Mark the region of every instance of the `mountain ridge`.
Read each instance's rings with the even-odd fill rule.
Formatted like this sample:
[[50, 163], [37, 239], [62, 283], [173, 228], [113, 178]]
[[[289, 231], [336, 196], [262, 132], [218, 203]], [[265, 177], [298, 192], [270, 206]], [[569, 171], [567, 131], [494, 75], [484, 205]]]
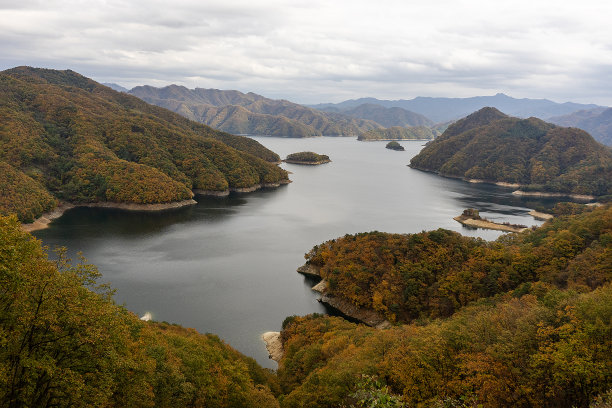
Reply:
[[386, 107], [399, 107], [425, 116], [435, 122], [444, 122], [458, 119], [486, 106], [495, 107], [513, 116], [524, 117], [534, 116], [544, 119], [585, 109], [597, 108], [599, 106], [592, 104], [580, 104], [571, 102], [557, 103], [546, 99], [514, 98], [501, 93], [491, 96], [479, 96], [464, 98], [427, 97], [416, 97], [412, 99], [386, 100], [381, 100], [369, 97], [349, 100], [334, 104], [334, 103], [307, 105], [316, 109], [327, 110], [329, 109], [338, 112], [366, 103], [376, 104]]
[[[62, 71], [24, 67], [18, 67], [0, 72], [0, 114], [2, 118], [0, 162], [8, 170], [0, 173], [0, 185], [4, 187], [0, 199], [0, 214], [12, 213], [18, 206], [20, 219], [28, 222], [57, 205], [57, 200], [79, 203], [109, 202], [147, 205], [178, 202], [191, 199], [195, 190], [219, 192], [250, 190], [262, 185], [275, 185], [288, 180], [287, 173], [276, 165], [281, 158], [254, 140], [221, 132], [188, 120], [177, 114], [149, 104], [133, 96], [115, 91], [71, 70]], [[23, 180], [16, 186], [15, 179]]]
[[[160, 88], [147, 85], [133, 88], [129, 93], [149, 103], [165, 107], [189, 118], [224, 131], [250, 134], [292, 137], [329, 136], [355, 136], [365, 131], [382, 127], [377, 122], [334, 113], [326, 113], [285, 100], [274, 100], [250, 92], [246, 94], [238, 91], [199, 88], [191, 89], [175, 84]], [[219, 112], [226, 117], [222, 122], [218, 119]], [[234, 109], [235, 116], [229, 115], [230, 109]], [[234, 105], [243, 109], [235, 110]]]

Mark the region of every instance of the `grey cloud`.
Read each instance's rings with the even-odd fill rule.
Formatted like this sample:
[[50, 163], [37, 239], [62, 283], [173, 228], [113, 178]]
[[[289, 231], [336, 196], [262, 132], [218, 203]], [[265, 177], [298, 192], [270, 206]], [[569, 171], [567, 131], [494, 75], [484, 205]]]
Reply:
[[195, 86], [242, 90], [309, 103], [355, 97], [406, 98], [422, 95], [468, 96], [499, 91], [521, 96], [554, 98], [563, 100], [592, 97], [612, 101], [609, 72], [612, 64], [612, 36], [606, 20], [594, 9], [571, 12], [551, 0], [529, 7], [530, 1], [500, 2], [503, 7], [476, 0], [464, 3], [471, 9], [461, 8], [453, 1], [431, 3], [424, 1], [407, 2], [383, 0], [376, 4], [364, 1], [329, 2], [316, 0], [287, 3], [281, 0], [243, 1], [204, 1], [120, 0], [81, 2], [73, 0], [23, 1], [17, 2], [0, 1], [0, 18], [10, 22], [0, 28], [0, 66], [6, 68], [21, 64], [73, 69], [98, 80], [116, 82], [128, 87], [141, 84], [163, 85], [173, 83]]

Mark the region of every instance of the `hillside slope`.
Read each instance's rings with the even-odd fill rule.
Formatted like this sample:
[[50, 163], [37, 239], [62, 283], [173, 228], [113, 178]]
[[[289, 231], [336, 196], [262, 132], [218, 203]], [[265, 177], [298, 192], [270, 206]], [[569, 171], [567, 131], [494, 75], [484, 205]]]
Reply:
[[327, 316], [288, 317], [284, 322], [281, 336], [285, 352], [279, 364], [278, 375], [283, 394], [282, 407], [348, 406], [361, 398], [373, 398], [368, 402], [387, 401], [394, 395], [411, 407], [556, 407], [565, 406], [588, 407], [598, 395], [612, 397], [609, 389], [612, 373], [612, 206], [592, 210], [585, 206], [581, 214], [557, 217], [537, 229], [502, 237], [494, 242], [465, 237], [457, 233], [442, 229], [414, 234], [393, 234], [377, 232], [349, 235], [325, 242], [313, 248], [306, 257], [326, 281], [326, 290], [360, 307], [374, 308], [392, 320], [408, 323], [381, 330]]
[[372, 120], [387, 128], [394, 127], [413, 127], [420, 126], [429, 127], [435, 125], [432, 121], [423, 115], [397, 107], [392, 107], [388, 108], [375, 104], [363, 104], [356, 107], [340, 111], [340, 113], [357, 118]]
[[586, 132], [573, 128], [561, 128], [535, 118], [523, 119], [508, 117], [494, 108], [484, 108], [449, 126], [441, 136], [428, 145], [411, 160], [410, 167], [435, 172], [445, 176], [520, 184], [522, 190], [601, 196], [612, 194], [612, 152], [597, 142]]
[[16, 217], [0, 217], [0, 270], [2, 294], [0, 300], [0, 398], [2, 407], [121, 407], [125, 408], [152, 407], [279, 407], [270, 389], [276, 389], [274, 377], [254, 361], [231, 348], [215, 335], [198, 333], [194, 330], [166, 323], [145, 322], [112, 301], [112, 290], [96, 281], [101, 277], [94, 265], [85, 264], [71, 265], [64, 252], [57, 254], [50, 260], [40, 242], [22, 231]]
[[22, 208], [18, 212], [23, 220], [29, 220], [53, 205], [43, 190], [62, 200], [80, 203], [103, 202], [146, 204], [175, 202], [192, 198], [192, 189], [216, 191], [255, 187], [259, 185], [284, 182], [288, 173], [268, 161], [278, 162], [281, 158], [254, 140], [217, 131], [164, 109], [147, 104], [136, 97], [114, 91], [74, 72], [20, 67], [0, 72], [0, 164], [13, 170], [0, 173], [0, 184], [13, 183], [12, 171], [18, 171], [27, 191], [35, 192], [27, 202], [15, 195], [2, 194], [0, 214], [14, 211], [16, 199]]
[[354, 118], [346, 115], [323, 112], [284, 100], [274, 100], [252, 93], [245, 94], [237, 91], [195, 88], [189, 89], [174, 84], [163, 88], [143, 86], [133, 88], [129, 93], [153, 104], [164, 107], [191, 119], [228, 132], [289, 137], [330, 136], [353, 136], [365, 131], [383, 126], [372, 121]]

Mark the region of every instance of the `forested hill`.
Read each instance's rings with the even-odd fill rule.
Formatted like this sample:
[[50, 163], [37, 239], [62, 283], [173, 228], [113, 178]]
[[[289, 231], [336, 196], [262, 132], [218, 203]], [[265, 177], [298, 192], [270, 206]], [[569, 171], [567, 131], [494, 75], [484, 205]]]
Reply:
[[494, 108], [484, 108], [449, 126], [441, 136], [429, 144], [411, 160], [410, 167], [435, 172], [447, 176], [498, 182], [516, 183], [521, 185], [521, 190], [604, 196], [612, 194], [612, 151], [597, 142], [587, 132], [574, 128], [562, 128], [535, 118], [523, 119], [508, 117]]
[[39, 241], [22, 231], [16, 217], [0, 217], [0, 366], [0, 406], [5, 407], [68, 407], [72, 408], [111, 407], [133, 408], [164, 407], [274, 408], [279, 406], [273, 394], [278, 389], [273, 374], [260, 367], [254, 360], [239, 353], [213, 334], [199, 334], [194, 330], [166, 323], [145, 322], [112, 301], [112, 290], [96, 281], [101, 277], [94, 265], [71, 264], [64, 255], [54, 256], [56, 261], [49, 260]]
[[22, 221], [28, 221], [56, 205], [56, 198], [73, 202], [111, 202], [145, 204], [173, 202], [192, 198], [192, 189], [222, 191], [233, 188], [247, 188], [266, 183], [276, 183], [287, 179], [287, 173], [271, 162], [280, 162], [280, 157], [254, 140], [217, 131], [162, 108], [150, 105], [133, 96], [115, 91], [74, 72], [19, 67], [0, 72], [0, 166], [7, 171], [0, 171], [0, 213], [16, 212]]
[[[606, 407], [612, 402], [612, 342], [612, 206], [594, 209], [584, 206], [581, 214], [557, 217], [537, 229], [504, 236], [494, 242], [465, 237], [457, 233], [442, 229], [414, 234], [392, 234], [377, 232], [349, 235], [320, 244], [305, 256], [311, 264], [318, 267], [330, 293], [363, 308], [372, 308], [393, 321], [409, 323], [381, 330], [327, 316], [291, 317], [285, 320], [281, 334], [285, 353], [279, 364], [278, 374], [283, 393], [283, 407], [349, 406], [353, 401], [364, 398], [370, 403], [356, 406], [377, 406], [376, 401], [402, 401], [409, 407]], [[605, 402], [593, 403], [599, 395]]]
[[336, 113], [323, 112], [284, 100], [274, 100], [252, 93], [242, 93], [238, 91], [196, 88], [190, 89], [175, 84], [162, 88], [157, 88], [150, 86], [141, 86], [133, 88], [130, 93], [148, 102], [171, 110], [191, 119], [224, 131], [240, 134], [252, 134], [288, 137], [333, 136], [354, 136], [371, 129], [383, 127], [373, 121]]

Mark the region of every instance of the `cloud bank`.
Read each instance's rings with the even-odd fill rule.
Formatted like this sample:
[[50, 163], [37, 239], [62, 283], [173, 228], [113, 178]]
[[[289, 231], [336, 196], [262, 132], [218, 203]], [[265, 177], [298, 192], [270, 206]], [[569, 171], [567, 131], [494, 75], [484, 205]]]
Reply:
[[390, 99], [424, 96], [471, 96], [504, 92], [516, 97], [548, 98], [558, 101], [594, 102], [612, 106], [612, 28], [608, 18], [612, 13], [612, 3], [601, 1], [583, 1], [578, 5], [555, 1], [475, 1], [471, 0], [353, 1], [208, 0], [204, 1], [118, 0], [96, 1], [58, 0], [28, 0], [12, 1], [0, 0], [0, 69], [26, 65], [63, 69], [72, 69], [101, 82], [115, 82], [129, 88], [140, 84], [163, 85], [175, 83], [191, 87], [235, 89], [306, 103], [313, 103], [367, 96]]

